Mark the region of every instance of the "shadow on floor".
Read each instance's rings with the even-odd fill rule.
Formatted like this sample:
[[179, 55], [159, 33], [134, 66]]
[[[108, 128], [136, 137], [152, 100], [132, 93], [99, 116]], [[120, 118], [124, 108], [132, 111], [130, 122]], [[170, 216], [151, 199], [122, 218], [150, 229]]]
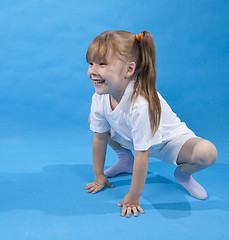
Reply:
[[[92, 165], [50, 165], [43, 168], [41, 172], [33, 173], [0, 173], [0, 186], [1, 190], [0, 201], [0, 212], [18, 209], [39, 210], [49, 215], [65, 216], [82, 215], [90, 215], [114, 213], [119, 213], [120, 209], [115, 203], [120, 201], [128, 191], [131, 183], [131, 175], [122, 175], [109, 180], [116, 186], [111, 189], [107, 188], [96, 194], [87, 194], [84, 189], [85, 183], [92, 181], [94, 177], [92, 169]], [[187, 199], [187, 193], [178, 184], [163, 176], [149, 172], [142, 197], [149, 203], [142, 203], [143, 210], [157, 210], [166, 218], [181, 218], [190, 215], [191, 210], [199, 210], [220, 209], [228, 211], [229, 207], [227, 203], [228, 193], [224, 199], [218, 200], [194, 201], [190, 203]], [[229, 170], [229, 164], [218, 164], [216, 168], [226, 174]], [[153, 169], [157, 168], [156, 162]]]

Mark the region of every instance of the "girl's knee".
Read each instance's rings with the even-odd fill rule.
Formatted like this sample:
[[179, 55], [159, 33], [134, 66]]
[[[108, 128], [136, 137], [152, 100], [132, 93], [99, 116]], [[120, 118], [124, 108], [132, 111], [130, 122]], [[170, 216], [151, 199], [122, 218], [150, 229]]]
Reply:
[[202, 140], [204, 141], [199, 142], [196, 146], [194, 150], [194, 153], [195, 161], [198, 165], [209, 166], [213, 164], [216, 161], [217, 157], [217, 150], [213, 143], [207, 140]]

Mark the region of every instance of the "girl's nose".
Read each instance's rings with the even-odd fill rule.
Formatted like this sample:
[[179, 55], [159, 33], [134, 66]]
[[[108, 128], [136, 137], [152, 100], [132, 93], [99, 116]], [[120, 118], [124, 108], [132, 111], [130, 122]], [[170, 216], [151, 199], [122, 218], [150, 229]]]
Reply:
[[89, 69], [89, 71], [90, 75], [95, 76], [99, 75], [98, 67], [94, 65], [92, 65]]
[[88, 69], [88, 72], [91, 73], [95, 72], [95, 68], [94, 65], [90, 65]]

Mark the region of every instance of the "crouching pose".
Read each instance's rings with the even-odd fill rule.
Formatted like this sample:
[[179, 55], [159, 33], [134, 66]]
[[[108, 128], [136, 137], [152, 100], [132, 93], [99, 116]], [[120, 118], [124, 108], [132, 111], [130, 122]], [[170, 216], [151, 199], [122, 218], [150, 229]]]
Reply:
[[[136, 35], [126, 31], [106, 31], [95, 38], [91, 43], [88, 49], [86, 57], [89, 64], [88, 75], [95, 88], [95, 93], [92, 98], [90, 121], [90, 129], [95, 132], [93, 140], [93, 165], [95, 177], [95, 181], [87, 184], [85, 189], [90, 193], [95, 193], [103, 189], [106, 184], [109, 187], [113, 187], [108, 178], [113, 177], [120, 173], [133, 173], [132, 180], [129, 192], [119, 204], [122, 208], [121, 216], [129, 217], [132, 211], [136, 217], [138, 212], [145, 213], [140, 206], [140, 199], [146, 179], [149, 157], [157, 158], [167, 163], [178, 165], [174, 173], [176, 180], [195, 198], [203, 200], [207, 198], [206, 190], [191, 176], [195, 173], [213, 164], [217, 158], [217, 151], [214, 145], [207, 140], [196, 136], [194, 132], [187, 127], [185, 123], [181, 121], [156, 89], [156, 63], [154, 39], [150, 33], [146, 31]], [[107, 144], [109, 144], [116, 152], [118, 159], [116, 163], [104, 172], [104, 167]], [[134, 157], [131, 151], [134, 151]]]

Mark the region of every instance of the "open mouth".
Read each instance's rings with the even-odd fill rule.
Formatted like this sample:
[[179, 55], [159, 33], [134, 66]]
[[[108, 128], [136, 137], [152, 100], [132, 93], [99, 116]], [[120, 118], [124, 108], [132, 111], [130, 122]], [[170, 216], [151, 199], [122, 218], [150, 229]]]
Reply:
[[93, 83], [96, 85], [102, 84], [105, 83], [105, 80], [100, 80], [92, 79]]

